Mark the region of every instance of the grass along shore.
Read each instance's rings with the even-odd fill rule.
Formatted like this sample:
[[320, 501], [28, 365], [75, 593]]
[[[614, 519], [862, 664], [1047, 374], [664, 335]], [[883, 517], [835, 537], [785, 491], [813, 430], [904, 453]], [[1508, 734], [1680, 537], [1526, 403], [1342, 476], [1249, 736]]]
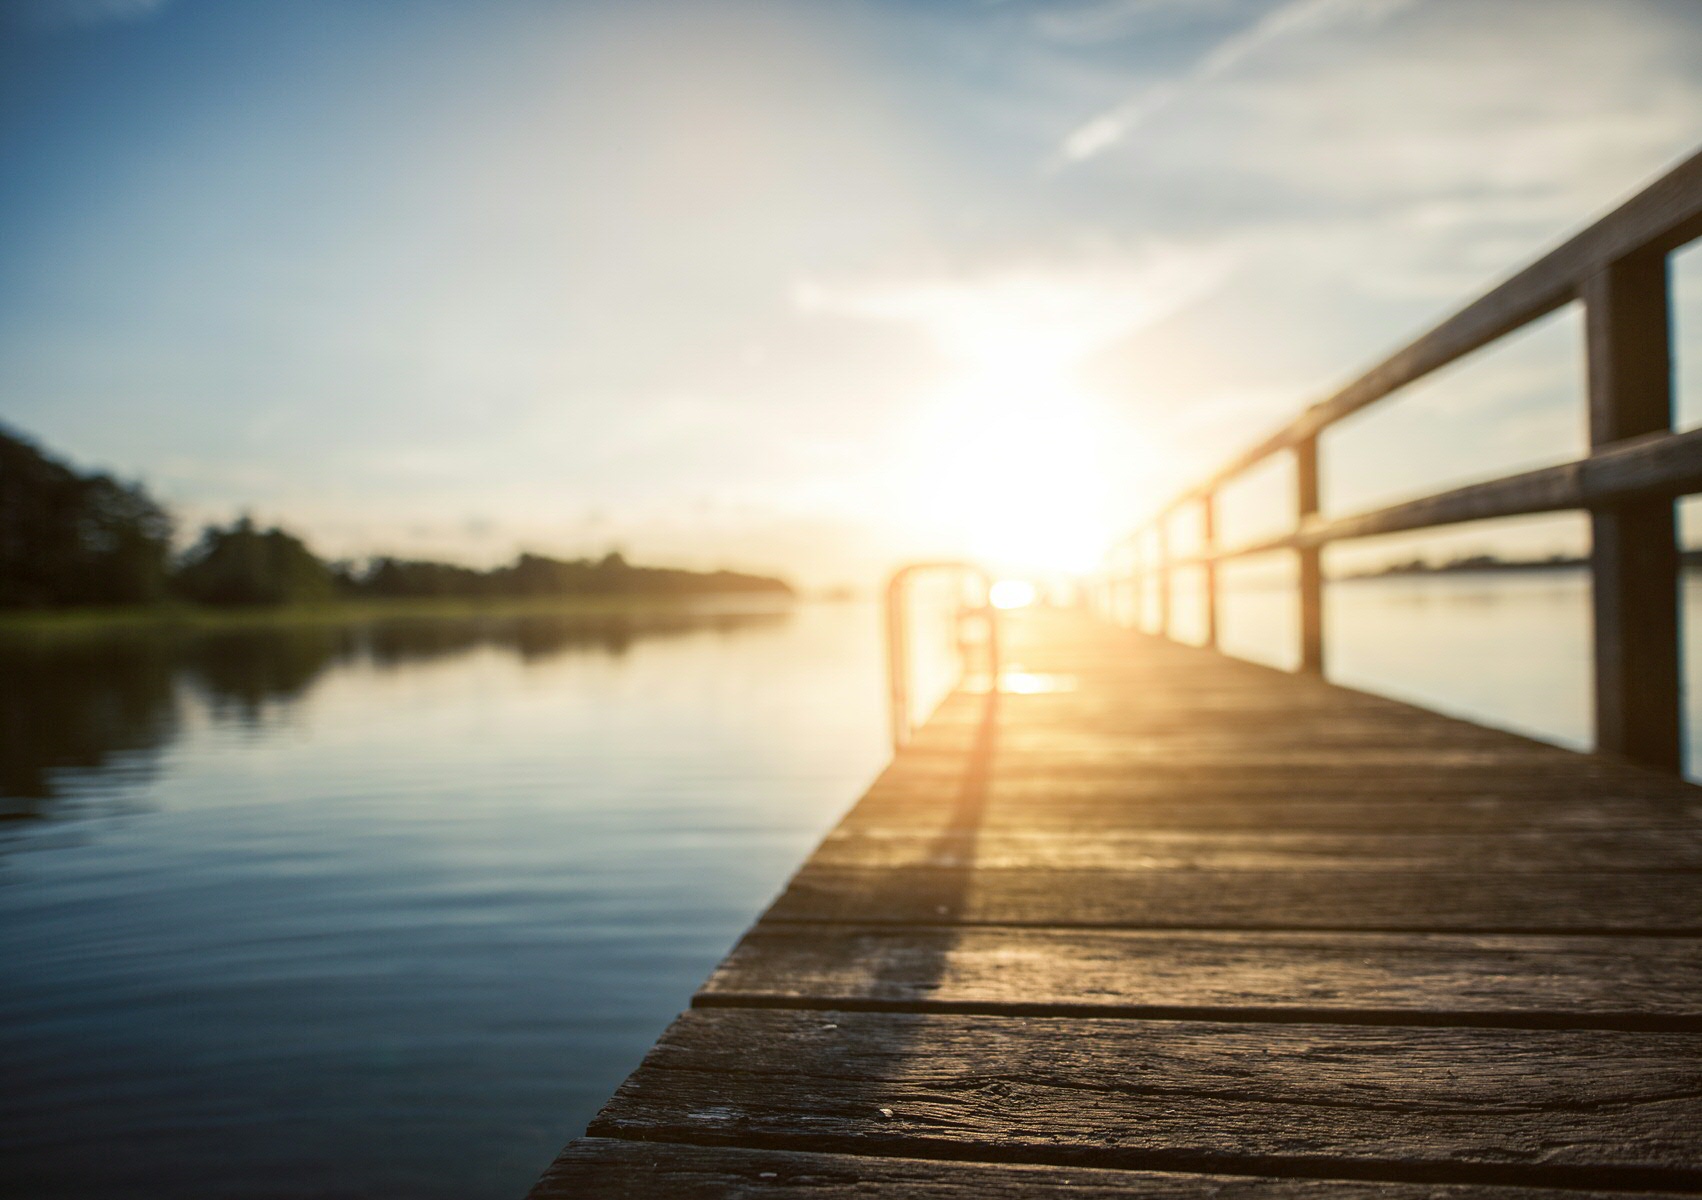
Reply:
[[452, 620], [546, 616], [593, 619], [723, 613], [784, 611], [796, 602], [792, 597], [770, 593], [710, 593], [690, 595], [594, 595], [551, 597], [502, 597], [486, 599], [459, 597], [346, 598], [300, 605], [212, 607], [178, 603], [139, 606], [17, 610], [0, 611], [0, 635], [79, 636], [128, 631], [195, 631], [311, 624], [336, 625], [411, 619]]

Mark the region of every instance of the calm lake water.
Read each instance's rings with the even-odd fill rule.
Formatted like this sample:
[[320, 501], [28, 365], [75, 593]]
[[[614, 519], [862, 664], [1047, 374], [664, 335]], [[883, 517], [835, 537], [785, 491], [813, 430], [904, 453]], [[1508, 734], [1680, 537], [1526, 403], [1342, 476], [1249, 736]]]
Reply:
[[[1592, 723], [1589, 577], [1584, 570], [1577, 568], [1494, 573], [1445, 573], [1425, 577], [1357, 579], [1330, 584], [1326, 607], [1326, 641], [1329, 676], [1334, 680], [1577, 749], [1590, 748]], [[1286, 589], [1250, 589], [1225, 601], [1222, 641], [1231, 653], [1285, 667], [1295, 664], [1298, 622], [1293, 593]], [[1684, 577], [1683, 614], [1684, 644], [1686, 694], [1693, 698], [1702, 686], [1702, 572], [1691, 570]], [[1702, 759], [1702, 707], [1691, 701], [1685, 718], [1687, 759], [1693, 778]]]
[[[588, 627], [558, 619], [400, 624], [0, 646], [0, 789], [14, 818], [0, 830], [0, 1194], [50, 1197], [516, 1197], [604, 1100], [791, 870], [886, 759], [876, 612], [851, 604]], [[1576, 744], [1588, 734], [1586, 590], [1579, 573], [1352, 582], [1330, 590], [1337, 677]], [[1250, 592], [1227, 605], [1225, 639], [1242, 651], [1271, 656], [1288, 620], [1281, 594]], [[1702, 619], [1702, 591], [1692, 578], [1687, 613]]]
[[591, 630], [560, 619], [259, 632], [182, 640], [139, 637], [3, 656], [4, 784], [11, 805], [47, 819], [11, 822], [0, 853], [0, 1144], [0, 1194], [54, 1196], [519, 1197], [568, 1137], [577, 1133], [839, 812], [858, 795], [885, 759], [878, 629], [871, 607], [846, 605]]

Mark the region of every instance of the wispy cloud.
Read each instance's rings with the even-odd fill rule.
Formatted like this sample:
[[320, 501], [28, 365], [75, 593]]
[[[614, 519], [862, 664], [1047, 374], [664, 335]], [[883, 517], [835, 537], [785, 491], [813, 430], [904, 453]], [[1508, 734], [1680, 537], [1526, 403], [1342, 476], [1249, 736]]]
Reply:
[[1275, 42], [1343, 24], [1376, 24], [1418, 0], [1290, 0], [1222, 41], [1180, 75], [1150, 87], [1083, 123], [1061, 142], [1054, 166], [1086, 160], [1121, 142], [1148, 120], [1177, 103], [1181, 98], [1223, 76]]
[[1162, 246], [1139, 251], [1100, 249], [1093, 260], [1047, 259], [1025, 264], [987, 264], [969, 272], [938, 272], [832, 281], [807, 280], [794, 287], [794, 302], [801, 311], [913, 324], [927, 333], [942, 352], [960, 363], [998, 356], [999, 348], [1020, 344], [1026, 355], [1043, 357], [1056, 367], [1068, 367], [1114, 340], [1162, 319], [1219, 285], [1229, 268], [1226, 255]]

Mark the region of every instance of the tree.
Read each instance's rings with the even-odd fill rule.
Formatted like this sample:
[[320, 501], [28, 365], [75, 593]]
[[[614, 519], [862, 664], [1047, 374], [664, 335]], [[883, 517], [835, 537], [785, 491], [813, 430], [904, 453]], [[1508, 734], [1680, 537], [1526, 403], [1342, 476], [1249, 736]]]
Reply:
[[29, 442], [0, 430], [0, 607], [146, 603], [165, 595], [172, 521], [139, 484], [126, 484], [104, 474], [83, 475], [48, 457]]
[[246, 515], [226, 528], [207, 526], [195, 546], [186, 554], [176, 577], [177, 589], [187, 598], [209, 605], [276, 605], [329, 599], [336, 591], [334, 573], [300, 539], [276, 526], [261, 532]]

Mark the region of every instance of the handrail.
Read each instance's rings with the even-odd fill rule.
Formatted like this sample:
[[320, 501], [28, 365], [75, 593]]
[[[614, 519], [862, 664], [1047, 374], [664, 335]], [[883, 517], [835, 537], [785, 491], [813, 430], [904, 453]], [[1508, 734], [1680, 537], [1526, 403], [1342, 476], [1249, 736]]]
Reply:
[[1331, 425], [1435, 371], [1551, 313], [1580, 296], [1586, 284], [1604, 270], [1626, 258], [1644, 253], [1664, 256], [1702, 235], [1702, 155], [1700, 151], [1596, 222], [1467, 305], [1324, 400], [1313, 405], [1266, 438], [1237, 455], [1204, 480], [1173, 498], [1161, 511], [1172, 510], [1215, 490], [1266, 458], [1314, 437]]
[[[1158, 508], [1147, 522], [1112, 547], [1108, 562], [1127, 557], [1130, 580], [1151, 572], [1159, 590], [1159, 631], [1168, 634], [1172, 568], [1191, 564], [1205, 569], [1206, 643], [1216, 645], [1217, 562], [1281, 549], [1295, 552], [1300, 570], [1301, 670], [1324, 672], [1322, 547], [1331, 542], [1492, 518], [1579, 509], [1591, 513], [1597, 747], [1675, 773], [1681, 767], [1677, 550], [1673, 500], [1702, 491], [1702, 431], [1672, 431], [1671, 305], [1667, 258], [1673, 251], [1702, 236], [1702, 154], [1698, 152], [1613, 210]], [[1584, 306], [1591, 454], [1574, 462], [1503, 477], [1336, 519], [1320, 513], [1319, 440], [1325, 430], [1416, 381], [1576, 300]], [[1296, 458], [1296, 529], [1289, 534], [1229, 549], [1217, 545], [1214, 513], [1221, 488], [1250, 468], [1285, 450]], [[1168, 552], [1168, 522], [1190, 504], [1202, 507], [1201, 552], [1181, 557]], [[1145, 562], [1148, 541], [1158, 544], [1153, 565]]]
[[[991, 601], [993, 579], [984, 568], [964, 561], [917, 562], [900, 567], [889, 579], [885, 595], [885, 623], [889, 696], [889, 728], [894, 751], [903, 746], [913, 731], [909, 678], [910, 674], [907, 595], [911, 579], [924, 572], [952, 572], [959, 577], [959, 600], [952, 619], [963, 673], [968, 673], [968, 642], [964, 635], [966, 623], [977, 618], [985, 623], [985, 657], [990, 691], [998, 691], [1001, 661], [998, 613]], [[976, 580], [980, 591], [980, 605], [964, 604], [960, 587], [964, 579]]]

